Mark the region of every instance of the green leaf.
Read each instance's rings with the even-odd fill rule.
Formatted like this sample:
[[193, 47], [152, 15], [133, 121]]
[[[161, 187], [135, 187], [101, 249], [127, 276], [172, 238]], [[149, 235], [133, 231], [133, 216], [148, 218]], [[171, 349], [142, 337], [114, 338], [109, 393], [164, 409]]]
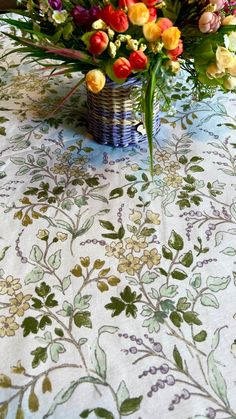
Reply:
[[99, 418], [108, 419], [114, 419], [114, 418], [113, 414], [109, 411], [103, 408], [97, 407], [99, 408], [95, 408], [94, 411], [95, 415]]
[[204, 293], [201, 297], [200, 300], [202, 305], [205, 306], [210, 306], [215, 308], [219, 308], [219, 303], [216, 297], [212, 294], [208, 293]]
[[173, 260], [173, 253], [167, 246], [163, 245], [162, 248], [163, 257], [166, 259], [171, 260]]
[[74, 322], [76, 326], [80, 328], [80, 327], [84, 326], [82, 327], [92, 328], [92, 324], [90, 316], [91, 316], [91, 313], [87, 311], [83, 312], [79, 312], [74, 315]]
[[47, 347], [39, 347], [32, 351], [31, 350], [31, 355], [35, 356], [34, 357], [32, 361], [32, 368], [36, 368], [40, 363], [41, 362], [45, 363], [47, 359]]
[[190, 324], [191, 325], [193, 324], [200, 325], [203, 323], [198, 318], [198, 314], [192, 311], [188, 311], [183, 313], [183, 317], [186, 323]]
[[114, 231], [115, 227], [114, 226], [111, 222], [103, 220], [99, 220], [100, 225], [104, 228], [108, 230]]
[[117, 235], [118, 233], [118, 237], [121, 241], [122, 240], [125, 234], [125, 230], [123, 226], [122, 225], [119, 229]]
[[156, 332], [157, 334], [160, 329], [160, 323], [156, 317], [155, 315], [149, 318], [144, 320], [143, 325], [143, 327], [147, 327], [150, 334]]
[[53, 270], [58, 270], [61, 265], [61, 250], [58, 250], [48, 258], [48, 263]]
[[43, 252], [42, 251], [39, 247], [38, 245], [33, 245], [30, 253], [30, 256], [29, 256], [32, 261], [36, 262], [40, 262], [43, 256]]
[[175, 326], [179, 328], [181, 326], [181, 322], [183, 322], [181, 315], [178, 312], [174, 311], [170, 314], [170, 319]]
[[96, 372], [104, 381], [106, 380], [106, 376], [107, 364], [106, 355], [104, 351], [101, 347], [99, 343], [99, 338], [98, 338], [94, 348], [94, 352], [95, 368]]
[[167, 271], [160, 267], [161, 268], [157, 268], [157, 271], [160, 272], [161, 275], [165, 276], [169, 275], [167, 273]]
[[201, 166], [195, 165], [192, 166], [191, 167], [190, 165], [189, 170], [196, 173], [197, 172], [203, 172], [204, 170]]
[[183, 297], [179, 299], [177, 305], [177, 310], [180, 311], [186, 311], [191, 305], [192, 304], [188, 302], [186, 297]]
[[43, 306], [42, 301], [36, 298], [32, 297], [33, 304], [31, 304], [31, 306], [37, 309], [42, 308]]
[[37, 267], [36, 267], [30, 272], [25, 276], [25, 284], [27, 285], [31, 283], [39, 282], [44, 277], [44, 273], [43, 269], [39, 266]]
[[39, 287], [36, 287], [35, 290], [37, 295], [41, 297], [45, 297], [49, 294], [51, 290], [50, 286], [49, 286], [44, 282], [42, 282]]
[[192, 251], [189, 251], [186, 253], [182, 256], [181, 256], [179, 260], [182, 265], [186, 267], [190, 267], [192, 265], [193, 261], [193, 256]]
[[144, 273], [141, 278], [141, 282], [147, 284], [153, 283], [154, 281], [158, 276], [155, 272], [148, 271]]
[[0, 252], [0, 260], [1, 262], [4, 258], [8, 249], [11, 247], [9, 246], [7, 246], [3, 248]]
[[92, 296], [90, 295], [86, 295], [82, 297], [80, 293], [76, 295], [74, 299], [74, 305], [77, 310], [82, 311], [86, 309], [90, 306], [89, 301], [90, 301]]
[[128, 389], [124, 380], [122, 380], [119, 386], [116, 394], [117, 398], [118, 405], [120, 410], [121, 405], [125, 400], [129, 398], [129, 393]]
[[177, 268], [175, 269], [173, 269], [175, 270], [171, 272], [171, 275], [173, 279], [181, 280], [185, 280], [183, 279], [187, 278], [188, 275], [184, 271]]
[[177, 292], [178, 294], [177, 288], [178, 290], [178, 285], [174, 285], [168, 286], [165, 284], [163, 285], [162, 286], [159, 291], [160, 291], [160, 295], [163, 297], [172, 297], [176, 296]]
[[82, 270], [81, 266], [77, 264], [78, 265], [73, 266], [75, 267], [70, 271], [75, 277], [81, 277], [82, 275]]
[[119, 298], [115, 297], [111, 297], [111, 303], [106, 304], [105, 307], [106, 309], [111, 310], [113, 311], [112, 316], [113, 317], [120, 315], [125, 309], [126, 308], [126, 304]]
[[185, 165], [188, 161], [187, 157], [183, 155], [181, 157], [180, 155], [179, 162], [180, 164]]
[[86, 184], [91, 187], [96, 186], [100, 185], [99, 184], [99, 179], [95, 177], [93, 178], [91, 178], [85, 179]]
[[171, 235], [168, 241], [168, 245], [173, 249], [178, 251], [182, 250], [184, 245], [182, 237], [173, 230], [172, 231]]
[[236, 249], [231, 247], [228, 247], [226, 248], [222, 251], [220, 252], [222, 253], [229, 256], [235, 256], [236, 254]]
[[25, 337], [29, 335], [31, 333], [36, 334], [38, 331], [38, 321], [33, 317], [28, 317], [24, 319], [21, 326], [24, 330], [23, 331], [23, 336]]
[[50, 351], [50, 355], [53, 362], [58, 362], [59, 358], [59, 354], [65, 352], [65, 348], [61, 343], [57, 342], [53, 342], [49, 347]]
[[60, 310], [56, 313], [63, 316], [64, 317], [70, 317], [72, 315], [73, 311], [73, 307], [69, 302], [65, 301], [64, 301], [62, 306], [62, 310]]
[[67, 290], [71, 284], [71, 277], [70, 275], [64, 278], [63, 279], [62, 284], [62, 288], [63, 292]]
[[51, 325], [52, 323], [51, 319], [47, 316], [44, 315], [40, 320], [39, 324], [39, 328], [42, 330], [44, 330], [46, 326], [47, 325]]
[[175, 306], [172, 300], [166, 299], [167, 300], [162, 300], [160, 303], [161, 309], [166, 313], [168, 313], [175, 310]]
[[126, 286], [124, 290], [120, 293], [120, 295], [123, 301], [125, 301], [127, 303], [135, 302], [141, 299], [141, 295], [140, 293], [137, 297], [137, 293], [134, 291], [132, 292], [131, 288], [128, 286]]
[[179, 370], [183, 371], [183, 363], [182, 358], [176, 346], [175, 344], [173, 352], [173, 357], [176, 364]]
[[62, 329], [60, 328], [55, 328], [54, 331], [57, 336], [62, 337], [64, 336], [64, 333]]
[[133, 182], [131, 181], [136, 181], [137, 179], [137, 177], [133, 175], [125, 175], [125, 179], [128, 181]]
[[207, 336], [207, 332], [204, 330], [203, 330], [197, 334], [194, 337], [193, 335], [193, 340], [196, 342], [201, 342], [205, 341]]
[[5, 136], [6, 134], [6, 128], [2, 126], [0, 126], [0, 134], [1, 136]]
[[193, 275], [190, 280], [190, 284], [192, 287], [197, 289], [197, 288], [201, 287], [202, 279], [201, 280], [201, 275], [200, 273], [197, 273], [193, 274]]
[[209, 276], [207, 279], [207, 285], [210, 290], [214, 292], [218, 292], [218, 291], [226, 289], [226, 288], [230, 282], [231, 278], [230, 276], [226, 277], [217, 277]]
[[50, 308], [52, 308], [58, 305], [58, 303], [54, 298], [55, 294], [53, 293], [49, 295], [48, 295], [47, 299], [46, 297], [45, 305]]
[[110, 193], [110, 199], [115, 199], [120, 197], [123, 196], [124, 192], [122, 188], [117, 188], [113, 189]]
[[155, 228], [149, 228], [145, 227], [141, 230], [140, 234], [141, 236], [148, 237], [152, 235], [156, 232]]
[[229, 402], [227, 396], [227, 388], [225, 380], [222, 374], [218, 368], [216, 362], [214, 358], [214, 351], [212, 351], [209, 355], [207, 360], [208, 368], [208, 376], [210, 385], [212, 389], [215, 393], [224, 403], [227, 407], [229, 406]]
[[129, 398], [123, 401], [120, 408], [120, 413], [122, 416], [126, 416], [130, 415], [134, 413], [140, 409], [141, 401], [142, 403], [143, 396], [139, 396], [141, 397], [133, 398]]
[[53, 403], [48, 411], [44, 417], [44, 418], [48, 418], [49, 416], [53, 415], [58, 405], [61, 405], [65, 403], [70, 399], [80, 382], [80, 380], [75, 380], [77, 381], [72, 381], [68, 387], [61, 390], [57, 394], [54, 398], [54, 399]]

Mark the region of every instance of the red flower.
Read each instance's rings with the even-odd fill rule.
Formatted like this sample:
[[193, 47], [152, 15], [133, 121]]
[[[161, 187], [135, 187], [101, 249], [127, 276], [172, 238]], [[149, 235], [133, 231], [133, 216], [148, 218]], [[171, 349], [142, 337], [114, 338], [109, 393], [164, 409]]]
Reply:
[[148, 63], [148, 59], [146, 55], [141, 51], [135, 51], [129, 55], [129, 61], [133, 70], [142, 70], [146, 68]]
[[149, 12], [149, 18], [148, 22], [151, 22], [156, 20], [157, 16], [157, 11], [155, 7], [150, 7], [148, 8]]
[[99, 55], [106, 49], [108, 45], [109, 39], [107, 35], [104, 31], [98, 31], [92, 35], [91, 36], [89, 41], [90, 45], [89, 48], [89, 52], [92, 54]]
[[127, 16], [123, 10], [116, 10], [111, 14], [110, 19], [110, 25], [113, 30], [120, 33], [124, 32], [128, 29], [129, 25], [129, 24]]
[[138, 1], [134, 0], [118, 0], [118, 7], [123, 9], [127, 8]]
[[155, 6], [159, 1], [160, 0], [142, 0], [142, 1], [148, 8], [151, 7]]
[[106, 6], [99, 12], [98, 18], [103, 20], [109, 27], [110, 24], [110, 19], [112, 14], [115, 10], [113, 6], [110, 4]]
[[128, 77], [130, 75], [131, 71], [131, 66], [130, 61], [123, 57], [120, 57], [115, 61], [113, 65], [113, 69], [114, 73], [117, 78], [124, 79]]
[[173, 26], [173, 24], [171, 20], [167, 18], [160, 18], [157, 22], [158, 25], [162, 31], [162, 32], [169, 28]]
[[177, 61], [179, 54], [180, 56], [183, 52], [183, 41], [181, 40], [179, 40], [178, 46], [174, 49], [173, 50], [169, 50], [167, 53], [168, 57], [173, 61]]

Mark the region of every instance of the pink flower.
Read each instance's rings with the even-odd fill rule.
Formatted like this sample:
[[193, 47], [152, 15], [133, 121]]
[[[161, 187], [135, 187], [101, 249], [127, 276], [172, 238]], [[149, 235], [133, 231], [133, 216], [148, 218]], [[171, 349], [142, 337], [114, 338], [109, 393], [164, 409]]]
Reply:
[[216, 11], [218, 11], [224, 8], [225, 4], [226, 4], [226, 0], [210, 0], [211, 1], [209, 2], [217, 7]]
[[221, 24], [221, 17], [215, 13], [209, 12], [204, 12], [201, 16], [199, 20], [199, 28], [202, 33], [212, 33], [216, 32], [219, 28]]

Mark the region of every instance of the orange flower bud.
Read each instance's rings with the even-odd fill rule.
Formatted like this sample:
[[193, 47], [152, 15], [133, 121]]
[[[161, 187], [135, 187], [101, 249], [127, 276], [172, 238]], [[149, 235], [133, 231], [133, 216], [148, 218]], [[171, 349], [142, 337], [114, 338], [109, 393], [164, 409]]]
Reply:
[[154, 22], [147, 22], [143, 27], [143, 32], [145, 39], [149, 42], [154, 42], [160, 38], [161, 36], [161, 30], [158, 25]]
[[140, 3], [140, 2], [130, 6], [128, 10], [128, 16], [131, 23], [138, 26], [142, 26], [146, 23], [148, 22], [149, 16], [149, 11], [147, 7], [144, 3]]
[[181, 34], [180, 30], [176, 27], [173, 26], [165, 30], [162, 35], [162, 41], [164, 45], [164, 47], [168, 50], [172, 50], [176, 48], [177, 48]]

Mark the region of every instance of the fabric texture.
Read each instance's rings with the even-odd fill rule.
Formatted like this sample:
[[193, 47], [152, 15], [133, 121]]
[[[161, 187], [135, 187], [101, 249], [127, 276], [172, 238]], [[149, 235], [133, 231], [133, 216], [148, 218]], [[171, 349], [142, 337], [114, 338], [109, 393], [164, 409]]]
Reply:
[[[62, 97], [66, 95], [76, 82], [75, 78], [54, 77], [48, 78], [31, 63], [23, 63], [17, 68], [21, 56], [10, 55], [1, 60], [0, 119], [0, 209], [1, 213], [0, 246], [0, 418], [96, 418], [115, 419], [127, 417], [135, 419], [236, 419], [235, 379], [236, 355], [235, 311], [236, 281], [236, 157], [235, 153], [236, 105], [235, 94], [219, 94], [200, 103], [190, 101], [185, 83], [178, 83], [171, 93], [176, 102], [174, 111], [162, 115], [162, 126], [154, 147], [154, 178], [150, 177], [147, 144], [125, 149], [114, 149], [95, 143], [87, 133], [84, 89], [78, 91], [56, 115], [49, 115]], [[9, 51], [14, 45], [2, 34], [0, 41], [2, 54]]]

